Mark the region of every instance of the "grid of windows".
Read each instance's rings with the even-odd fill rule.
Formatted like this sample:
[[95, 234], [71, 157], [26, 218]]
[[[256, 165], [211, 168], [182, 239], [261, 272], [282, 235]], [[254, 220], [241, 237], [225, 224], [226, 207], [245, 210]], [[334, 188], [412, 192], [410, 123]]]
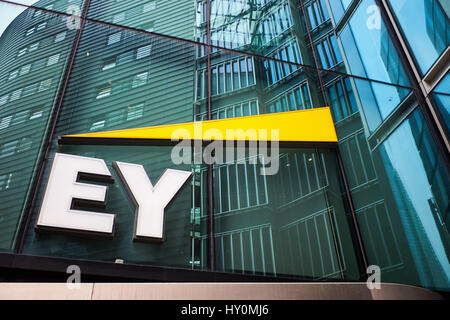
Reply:
[[64, 31], [53, 36], [45, 38], [37, 42], [31, 44], [25, 47], [23, 47], [18, 50], [17, 57], [20, 57], [24, 55], [28, 52], [32, 52], [41, 49], [50, 45], [54, 43], [60, 42], [64, 40], [65, 40], [67, 33], [68, 32]]
[[263, 225], [254, 227], [237, 229], [229, 232], [217, 233], [215, 236], [216, 250], [219, 252], [217, 264], [218, 271], [236, 272], [253, 274], [276, 275], [276, 269], [272, 236], [272, 229], [270, 225]]
[[326, 90], [327, 97], [330, 104], [334, 118], [335, 122], [338, 122], [358, 112], [357, 105], [352, 87], [349, 78], [343, 78], [331, 84], [327, 85]]
[[[250, 22], [248, 18], [242, 18], [231, 23], [215, 29], [211, 31], [211, 45], [216, 46], [228, 48], [238, 48], [250, 44], [251, 42], [249, 27]], [[212, 48], [212, 52], [215, 52], [219, 49], [215, 48]]]
[[95, 131], [106, 128], [109, 128], [123, 124], [127, 121], [131, 121], [136, 120], [143, 118], [144, 114], [144, 103], [135, 104], [97, 116], [90, 120], [89, 131]]
[[306, 8], [307, 16], [312, 30], [313, 29], [314, 29], [330, 19], [330, 18], [327, 7], [326, 6], [325, 0], [315, 0], [308, 3], [310, 4], [305, 5], [305, 10]]
[[[256, 115], [260, 113], [259, 110], [258, 103], [257, 99], [249, 101], [243, 102], [236, 104], [223, 107], [216, 110], [212, 111], [212, 118], [213, 120], [217, 119], [221, 119], [239, 117], [245, 116]], [[206, 112], [196, 115], [196, 121], [203, 121], [208, 120]]]
[[113, 15], [112, 18], [112, 22], [115, 23], [119, 23], [126, 20], [129, 21], [129, 20], [137, 18], [144, 13], [150, 12], [156, 9], [156, 1], [152, 0], [134, 7]]
[[319, 191], [328, 186], [328, 180], [326, 172], [325, 160], [323, 154], [318, 154], [311, 152], [301, 153], [297, 153], [280, 154], [280, 169], [279, 173], [281, 182], [279, 186], [280, 198], [279, 199], [281, 206], [287, 205], [293, 201], [304, 198]]
[[[215, 251], [219, 252], [216, 264], [218, 271], [234, 272], [250, 274], [277, 275], [276, 266], [274, 253], [272, 228], [270, 224], [256, 226], [247, 228], [241, 228], [227, 232], [220, 232], [215, 234]], [[199, 245], [203, 254], [199, 263], [206, 260], [205, 254], [208, 239], [205, 237], [199, 237]]]
[[114, 94], [118, 94], [128, 90], [137, 88], [147, 84], [148, 80], [149, 72], [144, 72], [133, 76], [132, 78], [128, 78], [112, 81], [110, 81], [102, 86], [98, 88], [97, 92], [96, 99], [102, 99], [110, 96]]
[[32, 136], [27, 136], [29, 137], [23, 137], [17, 140], [12, 141], [8, 142], [0, 143], [0, 159], [3, 159], [10, 156], [14, 155], [14, 154], [23, 152], [28, 150], [31, 149], [32, 145]]
[[48, 21], [42, 21], [44, 22], [40, 22], [34, 26], [26, 30], [25, 36], [29, 36], [35, 33], [35, 32], [43, 30], [48, 27]]
[[13, 177], [13, 173], [10, 173], [6, 174], [1, 174], [0, 177], [0, 191], [5, 191], [9, 189], [10, 189], [12, 177]]
[[340, 245], [335, 240], [336, 225], [334, 219], [334, 212], [333, 208], [326, 209], [307, 216], [281, 228], [281, 235], [284, 243], [287, 247], [287, 255], [289, 260], [287, 273], [301, 274], [314, 279], [321, 279], [340, 278], [345, 269], [344, 261], [340, 261], [342, 256]]
[[[273, 40], [284, 34], [288, 30], [292, 27], [292, 18], [288, 3], [284, 1], [280, 4], [271, 8], [270, 12], [266, 13], [259, 18], [259, 22], [256, 26], [257, 30], [254, 30], [253, 15], [259, 12], [254, 8], [265, 4], [260, 3], [249, 3], [248, 1], [234, 0], [228, 1], [211, 1], [211, 22], [213, 30], [211, 32], [211, 45], [216, 46], [233, 49], [252, 44], [255, 35], [259, 38], [262, 45], [265, 46], [271, 44]], [[201, 2], [197, 4], [197, 24], [200, 25], [205, 22], [206, 12], [206, 2]], [[206, 34], [203, 33], [199, 38], [201, 42], [206, 43]], [[198, 55], [202, 56], [205, 54], [203, 47]], [[226, 17], [230, 18], [230, 23], [223, 22]], [[214, 47], [211, 52], [215, 52], [218, 50]]]
[[120, 65], [125, 64], [132, 61], [144, 58], [150, 56], [151, 52], [151, 45], [146, 45], [135, 49], [126, 51], [120, 54], [115, 55], [104, 59], [103, 61], [101, 70], [104, 71], [108, 70]]
[[260, 22], [259, 32], [261, 36], [262, 44], [265, 45], [269, 45], [273, 40], [277, 38], [288, 30], [292, 27], [292, 19], [288, 3], [283, 3], [272, 10], [270, 14], [265, 16]]
[[307, 81], [298, 86], [285, 92], [281, 95], [272, 100], [267, 103], [269, 112], [273, 113], [299, 110], [308, 109], [312, 108], [310, 94]]
[[366, 244], [369, 248], [369, 259], [372, 261], [378, 261], [380, 269], [385, 271], [401, 267], [403, 263], [402, 257], [400, 252], [399, 245], [394, 229], [391, 217], [384, 201], [380, 201], [361, 208], [356, 212], [360, 228]]
[[260, 163], [255, 163], [257, 159], [247, 158], [240, 161], [244, 163], [237, 163], [221, 165], [215, 165], [213, 169], [215, 194], [214, 205], [216, 214], [223, 214], [235, 211], [263, 206], [268, 204], [267, 178], [259, 173], [262, 167]]
[[[117, 44], [130, 39], [137, 36], [137, 34], [127, 30], [125, 31], [113, 32], [108, 35], [106, 43], [109, 47], [109, 45]], [[150, 23], [146, 23], [146, 25], [153, 25], [153, 22], [148, 22]], [[153, 31], [151, 30], [146, 30], [149, 31]]]
[[320, 60], [320, 67], [324, 69], [328, 69], [332, 68], [341, 62], [342, 62], [342, 58], [337, 44], [335, 34], [330, 34], [325, 37], [321, 39], [315, 44], [315, 48], [318, 53]]
[[346, 172], [349, 186], [352, 190], [366, 185], [376, 180], [377, 178], [369, 148], [363, 132], [359, 131], [341, 140], [340, 147], [342, 157], [344, 162], [351, 164], [349, 172]]
[[49, 89], [52, 83], [52, 79], [51, 78], [38, 82], [34, 83], [25, 87], [20, 88], [15, 90], [9, 94], [0, 97], [0, 105], [2, 105], [8, 102], [8, 96], [9, 98], [9, 102], [11, 102], [31, 95], [37, 93], [45, 91]]
[[[211, 78], [212, 95], [214, 96], [242, 89], [250, 86], [255, 85], [255, 71], [253, 58], [245, 58], [229, 60], [219, 64], [212, 66], [211, 73], [212, 80]], [[198, 100], [206, 98], [206, 89], [207, 85], [206, 83], [207, 73], [205, 69], [201, 69], [196, 72], [197, 78], [196, 95]]]
[[58, 63], [60, 58], [60, 54], [52, 54], [52, 55], [46, 58], [41, 59], [37, 60], [36, 61], [25, 65], [21, 67], [10, 72], [8, 76], [8, 80], [12, 80], [17, 78], [18, 76], [22, 76], [27, 74], [31, 71], [36, 71], [41, 69], [46, 66], [50, 66], [54, 65]]
[[[287, 63], [283, 63], [278, 61], [270, 60], [265, 60], [264, 65], [266, 73], [267, 85], [271, 86], [275, 84], [288, 76], [292, 73], [299, 69], [297, 66]], [[277, 60], [288, 61], [294, 63], [301, 64], [302, 62], [299, 51], [297, 42], [293, 40], [282, 46], [270, 54], [270, 57]]]

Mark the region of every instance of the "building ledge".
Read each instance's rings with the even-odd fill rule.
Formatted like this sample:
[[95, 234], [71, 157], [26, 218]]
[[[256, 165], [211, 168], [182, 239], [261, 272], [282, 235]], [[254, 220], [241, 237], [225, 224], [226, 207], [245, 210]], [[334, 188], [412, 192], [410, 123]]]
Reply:
[[71, 288], [65, 283], [0, 283], [0, 300], [440, 300], [444, 299], [440, 294], [426, 289], [405, 285], [382, 283], [380, 289], [369, 290], [366, 283], [87, 283], [79, 284], [79, 288]]

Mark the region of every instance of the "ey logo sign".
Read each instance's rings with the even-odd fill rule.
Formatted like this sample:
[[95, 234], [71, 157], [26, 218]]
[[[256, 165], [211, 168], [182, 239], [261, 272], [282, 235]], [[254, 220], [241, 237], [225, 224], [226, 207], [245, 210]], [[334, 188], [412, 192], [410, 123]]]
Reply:
[[[64, 136], [59, 139], [60, 144], [107, 144], [112, 145], [173, 144], [177, 142], [172, 152], [172, 160], [174, 164], [181, 164], [180, 158], [173, 159], [181, 153], [188, 153], [197, 147], [201, 150], [204, 143], [208, 142], [204, 156], [206, 164], [212, 164], [211, 155], [222, 154], [223, 141], [230, 150], [236, 143], [243, 148], [248, 144], [250, 148], [261, 154], [268, 143], [278, 148], [279, 144], [296, 145], [334, 145], [338, 142], [329, 107], [306, 110], [218, 120], [105, 132]], [[46, 230], [90, 233], [113, 236], [114, 230], [115, 214], [95, 212], [96, 208], [106, 208], [108, 187], [93, 183], [115, 183], [104, 160], [56, 153], [54, 159], [36, 225], [36, 230]], [[134, 239], [139, 240], [149, 239], [162, 241], [164, 232], [164, 214], [166, 208], [180, 190], [190, 179], [192, 172], [167, 169], [155, 184], [149, 179], [142, 165], [120, 162], [113, 162], [113, 166], [136, 209]], [[180, 157], [190, 161], [192, 155]], [[279, 154], [277, 149], [270, 154]], [[84, 180], [92, 183], [80, 182]]]

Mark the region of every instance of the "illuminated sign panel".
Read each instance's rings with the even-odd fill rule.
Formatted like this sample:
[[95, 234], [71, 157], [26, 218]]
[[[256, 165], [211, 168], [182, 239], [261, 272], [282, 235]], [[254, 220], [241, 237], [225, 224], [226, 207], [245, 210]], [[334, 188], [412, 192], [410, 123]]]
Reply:
[[[334, 144], [338, 141], [329, 108], [314, 109], [237, 118], [124, 130], [65, 136], [60, 138], [60, 144], [133, 144], [145, 141], [177, 141], [182, 140], [203, 142], [208, 141], [246, 142], [255, 143], [271, 142], [277, 146], [279, 142], [298, 143], [329, 143]], [[86, 209], [105, 208], [108, 187], [80, 181], [114, 183], [112, 176], [104, 160], [56, 153], [36, 225], [36, 229], [90, 233], [113, 236], [114, 230], [115, 214], [82, 210]], [[164, 211], [180, 190], [192, 176], [192, 172], [167, 169], [153, 186], [142, 165], [120, 162], [112, 162], [130, 198], [136, 207], [134, 240], [164, 240]], [[275, 174], [278, 170], [278, 163], [274, 172], [261, 171], [261, 174]], [[172, 152], [173, 164], [178, 162], [173, 157], [176, 152]], [[278, 156], [278, 149], [274, 154]]]
[[130, 197], [136, 206], [136, 216], [135, 239], [145, 239], [149, 238], [158, 239], [163, 239], [164, 211], [167, 206], [191, 176], [192, 172], [168, 169], [164, 172], [155, 185], [152, 185], [142, 165], [118, 162], [114, 162], [114, 166], [118, 172], [120, 177], [127, 190]]
[[113, 229], [115, 217], [113, 214], [108, 214], [90, 211], [76, 209], [82, 202], [85, 206], [94, 207], [103, 207], [106, 203], [107, 187], [93, 184], [81, 183], [80, 178], [84, 175], [85, 180], [93, 180], [101, 178], [112, 181], [112, 177], [104, 160], [56, 153], [54, 159], [36, 226], [43, 229], [58, 229], [89, 232], [109, 235], [113, 235]]
[[[242, 117], [186, 123], [166, 125], [152, 127], [131, 129], [62, 136], [59, 141], [64, 144], [131, 144], [147, 140], [151, 143], [153, 141], [186, 139], [200, 141], [220, 140], [245, 141], [268, 141], [300, 143], [338, 143], [337, 137], [331, 113], [329, 108], [316, 108], [304, 110]], [[274, 129], [279, 133], [275, 136], [270, 134]]]
[[[78, 207], [105, 207], [108, 187], [80, 182], [81, 179], [93, 181], [114, 182], [104, 160], [56, 153], [36, 226], [37, 229], [48, 229], [92, 233], [107, 235], [113, 235], [113, 230], [115, 215], [90, 211], [79, 210]], [[136, 206], [136, 216], [135, 239], [152, 239], [163, 240], [164, 209], [191, 176], [192, 172], [168, 169], [153, 187], [142, 165], [115, 162], [114, 165], [131, 198]]]

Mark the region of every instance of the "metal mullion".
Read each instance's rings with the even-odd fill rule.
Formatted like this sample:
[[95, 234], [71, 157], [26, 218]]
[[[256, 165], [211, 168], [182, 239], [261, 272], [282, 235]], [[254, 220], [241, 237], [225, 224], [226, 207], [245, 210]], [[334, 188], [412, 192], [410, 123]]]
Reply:
[[253, 274], [255, 274], [255, 264], [253, 243], [252, 230], [251, 228], [249, 231], [250, 244], [251, 252], [252, 269]]
[[217, 173], [217, 175], [216, 175], [219, 182], [218, 181], [219, 190], [218, 194], [219, 198], [219, 206], [221, 214], [223, 212], [222, 199], [222, 189], [221, 172], [221, 167], [219, 166], [218, 165], [215, 169]]
[[370, 208], [369, 208], [364, 211], [362, 211], [364, 219], [365, 224], [368, 231], [367, 234], [370, 240], [371, 248], [372, 246], [372, 251], [375, 257], [375, 261], [380, 261], [376, 250], [376, 246], [373, 238], [371, 230], [372, 230], [368, 220], [368, 216], [370, 213]]
[[205, 172], [206, 171], [201, 170], [200, 175], [200, 195], [201, 213], [201, 217], [205, 216], [204, 215], [204, 203], [203, 201], [205, 193], [204, 186], [204, 182], [203, 184], [204, 179], [203, 179]]
[[261, 252], [262, 264], [263, 274], [266, 275], [265, 258], [264, 249], [263, 240], [262, 231], [262, 227], [260, 227], [259, 230], [260, 241], [261, 247]]
[[201, 99], [207, 98], [207, 89], [208, 73], [207, 69], [203, 69], [201, 70], [202, 74], [202, 81], [201, 86], [202, 84], [201, 91]]
[[[326, 217], [325, 216], [323, 217], [324, 221], [325, 227], [328, 243], [328, 247], [329, 245], [331, 260], [332, 264], [332, 268], [333, 272], [336, 272], [336, 269], [334, 260], [334, 256], [332, 256], [336, 253], [333, 250], [333, 248], [330, 239], [329, 231]], [[328, 210], [327, 211], [328, 213]], [[337, 251], [337, 248], [336, 249]]]
[[[426, 123], [428, 124], [430, 132], [435, 141], [441, 155], [445, 159], [449, 159], [450, 142], [438, 110], [434, 107], [426, 93], [424, 88], [421, 87], [420, 83], [422, 79], [413, 59], [412, 55], [408, 49], [399, 27], [397, 24], [389, 6], [385, 0], [375, 0], [375, 2], [378, 6], [387, 30], [393, 42], [401, 63], [413, 88], [412, 90], [414, 93], [419, 104], [419, 107], [423, 114]], [[450, 168], [449, 161], [445, 161], [447, 172]]]
[[234, 234], [230, 233], [230, 247], [231, 263], [231, 269], [233, 273], [234, 271], [234, 258], [233, 241], [233, 235]]
[[[288, 181], [284, 181], [285, 186], [287, 184], [291, 195], [293, 199], [295, 197], [294, 192], [294, 190], [292, 184], [292, 178], [291, 169], [292, 165], [288, 167], [287, 168], [287, 173], [289, 180], [289, 183], [287, 183]], [[291, 160], [289, 156], [289, 154], [286, 154], [287, 163], [290, 164]]]
[[244, 231], [240, 232], [240, 239], [241, 255], [241, 260], [242, 272], [244, 275], [245, 271], [245, 265], [244, 254], [243, 237], [243, 232]]
[[246, 71], [246, 75], [247, 87], [250, 86], [249, 78], [248, 67], [248, 57], [244, 57], [244, 63]]
[[[362, 267], [360, 263], [357, 264], [362, 277], [365, 273], [368, 266], [366, 252], [362, 240], [353, 202], [342, 160], [340, 153], [339, 148], [336, 148], [336, 153], [339, 169], [339, 174], [342, 180], [346, 198], [348, 203], [351, 215], [351, 223], [350, 227], [353, 227], [358, 245], [359, 253], [364, 269]], [[314, 60], [314, 66], [317, 71], [318, 78], [324, 104], [327, 105], [327, 99], [325, 93], [325, 89], [320, 71], [321, 71], [315, 52], [313, 49], [313, 43], [310, 30], [310, 26], [306, 22], [306, 28], [308, 36], [309, 44], [311, 47]], [[342, 26], [345, 24], [360, 2], [360, 0], [353, 0], [338, 25], [337, 23], [335, 29], [342, 29]], [[299, 0], [303, 16], [305, 21], [307, 20], [303, 0]], [[331, 71], [333, 74], [351, 77], [355, 79], [363, 79], [360, 77], [347, 75], [343, 73]], [[330, 18], [334, 20], [333, 14]], [[327, 8], [329, 8], [329, 4], [327, 2]], [[309, 85], [308, 90], [309, 92]]]
[[349, 157], [349, 160], [351, 164], [351, 172], [352, 172], [356, 182], [358, 184], [357, 174], [356, 173], [353, 159], [351, 155], [350, 144], [351, 139], [356, 139], [359, 133], [357, 133], [348, 138], [347, 142], [346, 140], [346, 144], [343, 144], [342, 147], [346, 149], [347, 149]]
[[[231, 66], [231, 92], [232, 92], [236, 90], [234, 87], [234, 72], [235, 74], [234, 65], [234, 60], [230, 60]], [[232, 41], [233, 43], [233, 38]]]
[[[289, 272], [294, 273], [294, 275], [296, 271], [295, 268], [295, 264], [293, 258], [294, 256], [293, 251], [293, 247], [292, 243], [295, 241], [291, 240], [291, 233], [290, 228], [286, 228], [285, 230], [286, 234], [288, 250], [289, 254], [289, 262], [288, 266], [290, 266]], [[279, 230], [282, 231], [284, 230]], [[281, 232], [280, 233], [281, 235]]]
[[204, 245], [205, 247], [204, 243], [206, 239], [207, 238], [204, 238], [200, 240], [200, 250], [201, 260], [201, 264], [202, 268], [205, 268], [204, 262], [206, 259], [204, 249]]
[[[254, 58], [255, 57], [251, 56], [252, 70], [253, 77], [254, 81], [254, 84], [252, 85], [256, 85], [256, 70]], [[259, 107], [257, 102], [258, 115], [259, 113]]]
[[[97, 24], [124, 30], [168, 39], [180, 42], [187, 43], [191, 45], [198, 46], [209, 46], [203, 42], [199, 42], [195, 40], [192, 40], [174, 37], [169, 35], [152, 32], [122, 25], [119, 25], [112, 23], [90, 18], [84, 18], [88, 22], [95, 23]], [[328, 73], [344, 76], [350, 77], [356, 79], [374, 82], [377, 83], [394, 86], [400, 88], [411, 89], [410, 87], [389, 83], [382, 81], [374, 79], [369, 79], [364, 77], [342, 73], [337, 71], [331, 70], [322, 70]], [[267, 56], [226, 48], [219, 48], [223, 51], [242, 55], [255, 57], [274, 61], [278, 61], [277, 60]], [[65, 16], [69, 17], [69, 14], [41, 8], [37, 8], [41, 11], [51, 13], [57, 15]], [[304, 65], [300, 63], [291, 63], [307, 69], [313, 70], [322, 69], [312, 66], [308, 65]], [[17, 3], [13, 3], [14, 4], [24, 7], [34, 7]], [[10, 1], [4, 0], [0, 0], [6, 3], [12, 3]], [[361, 1], [359, 0], [352, 0], [355, 1]]]
[[[324, 187], [329, 185], [329, 183], [327, 173], [325, 169], [323, 172], [323, 175], [325, 179], [325, 183]], [[324, 155], [322, 154], [320, 154], [321, 161], [323, 165], [323, 168], [326, 168], [327, 167], [325, 163]]]
[[[209, 250], [209, 262], [211, 271], [215, 271], [215, 240], [214, 236], [215, 232], [214, 227], [214, 209], [213, 166], [212, 164], [208, 164], [208, 174], [207, 178], [208, 182], [208, 224], [209, 244], [208, 242]], [[206, 0], [206, 39], [207, 45], [206, 49], [207, 63], [207, 71], [208, 75], [207, 80], [207, 98], [206, 102], [207, 110], [207, 114], [208, 120], [212, 120], [212, 100], [211, 81], [212, 83], [211, 74], [211, 5], [210, 7], [211, 1], [210, 0]]]
[[243, 162], [244, 167], [245, 177], [245, 181], [246, 189], [245, 187], [247, 199], [247, 207], [250, 207], [249, 191], [248, 176], [247, 167], [247, 163], [245, 159], [244, 160], [244, 164]]
[[[223, 68], [223, 76], [222, 74], [223, 82], [223, 93], [221, 94], [227, 93], [226, 88], [226, 62], [225, 62], [221, 63], [221, 64]], [[219, 73], [219, 68], [218, 71]], [[219, 81], [218, 84], [219, 86]], [[219, 91], [218, 92], [219, 94]]]
[[332, 87], [334, 91], [336, 100], [336, 103], [338, 107], [338, 111], [341, 119], [340, 120], [341, 122], [344, 118], [345, 120], [343, 109], [342, 111], [342, 106], [340, 102], [338, 90], [338, 85], [337, 85], [340, 81], [340, 79], [335, 80], [337, 81], [332, 82], [334, 83], [329, 87]]
[[[387, 245], [386, 246], [386, 241], [385, 237], [382, 236], [381, 239], [384, 249], [385, 250], [389, 265], [392, 265], [391, 257], [390, 256]], [[381, 236], [383, 233], [381, 229], [381, 224], [378, 216], [378, 212], [375, 205], [373, 208], [376, 220], [377, 220], [377, 226]]]
[[225, 165], [227, 177], [227, 189], [228, 207], [229, 211], [232, 211], [231, 204], [231, 188], [230, 183], [229, 166], [227, 165]]
[[[386, 217], [388, 221], [390, 230], [394, 230], [394, 228], [392, 224], [392, 222], [389, 215], [389, 211], [388, 211], [385, 203], [384, 201], [380, 203], [383, 205], [384, 210], [386, 214]], [[396, 237], [395, 236], [395, 234], [393, 234], [394, 238], [395, 245], [397, 253], [401, 261], [400, 247], [399, 249], [398, 244]]]
[[366, 182], [370, 180], [369, 179], [367, 171], [365, 165], [365, 163], [362, 158], [362, 152], [359, 143], [358, 135], [356, 135], [355, 137], [355, 141], [358, 151], [359, 156], [360, 154], [361, 164], [366, 180]]
[[314, 272], [315, 274], [314, 265], [312, 251], [311, 245], [308, 228], [308, 219], [306, 219], [304, 223], [307, 237], [308, 241], [308, 245], [310, 256], [311, 271], [312, 271], [311, 277], [314, 278]]
[[240, 64], [241, 59], [239, 58], [238, 57], [237, 62], [238, 75], [239, 85], [239, 89], [242, 89], [243, 88], [242, 84], [241, 75], [242, 71], [241, 70], [241, 62]]
[[296, 236], [298, 243], [299, 255], [300, 259], [300, 263], [302, 270], [303, 276], [305, 272], [304, 260], [304, 257], [303, 252], [301, 248], [300, 233], [298, 229], [299, 228], [299, 224], [296, 224], [295, 227]]
[[[39, 191], [39, 187], [44, 177], [44, 173], [49, 156], [51, 145], [63, 104], [63, 103], [77, 54], [86, 22], [91, 0], [86, 0], [80, 19], [80, 26], [75, 37], [67, 62], [63, 77], [62, 76], [57, 96], [56, 105], [53, 110], [53, 114], [50, 113], [47, 122], [50, 126], [48, 131], [45, 133], [45, 137], [40, 150], [42, 150], [35, 166], [38, 172], [32, 177], [32, 184], [26, 197], [26, 205], [22, 211], [21, 218], [18, 223], [18, 228], [16, 232], [12, 246], [15, 253], [22, 253], [27, 232], [32, 216], [32, 211], [34, 210]], [[53, 13], [52, 10], [43, 9], [40, 10], [48, 13]], [[59, 14], [61, 15], [70, 16], [69, 14]], [[34, 8], [32, 7], [25, 6], [29, 8]]]
[[267, 182], [266, 175], [263, 175], [264, 187], [264, 188], [266, 199], [267, 204], [269, 201], [268, 193]]
[[276, 264], [274, 250], [273, 242], [272, 229], [270, 226], [269, 228], [270, 241], [271, 247], [271, 253], [273, 269], [273, 274], [275, 277], [277, 273], [276, 270]]
[[306, 22], [308, 21], [306, 12], [303, 0], [299, 0], [301, 11], [306, 25], [307, 37], [311, 46], [311, 49], [315, 66], [316, 68], [317, 74], [319, 81], [320, 90], [322, 95], [322, 98], [325, 105], [326, 100], [323, 83], [319, 68], [319, 66], [317, 56], [315, 52], [312, 37], [311, 35], [310, 24]]
[[340, 152], [337, 147], [335, 151], [336, 153], [337, 159], [340, 173], [347, 200], [349, 207], [351, 219], [352, 224], [350, 226], [354, 228], [354, 233], [356, 237], [356, 240], [358, 244], [358, 252], [362, 261], [362, 267], [359, 263], [358, 265], [361, 277], [365, 277], [368, 266], [368, 262], [366, 250], [363, 241], [353, 202], [347, 178], [343, 164], [342, 158]]
[[[241, 192], [239, 177], [238, 165], [236, 162], [235, 167], [236, 181], [237, 205], [238, 210], [241, 209], [240, 200], [240, 190]], [[234, 109], [233, 107], [233, 111], [234, 113]]]
[[195, 250], [195, 241], [194, 237], [195, 239], [195, 234], [193, 234], [193, 236], [191, 240], [191, 261], [192, 265], [191, 268], [193, 271], [194, 267]]
[[307, 107], [307, 105], [306, 100], [304, 96], [303, 87], [305, 84], [303, 83], [301, 84], [300, 84], [299, 88], [300, 96], [302, 100], [303, 107], [304, 111]]
[[344, 95], [344, 99], [348, 108], [347, 109], [348, 117], [349, 117], [355, 113], [351, 111], [353, 110], [352, 109], [350, 100], [348, 96], [348, 89], [345, 83], [344, 78], [342, 78], [340, 79], [343, 90]]
[[223, 266], [222, 270], [225, 271], [225, 262], [224, 245], [224, 235], [220, 235], [221, 240], [221, 244], [222, 260], [222, 266]]
[[254, 178], [255, 186], [256, 202], [258, 206], [260, 204], [259, 197], [259, 188], [257, 179], [256, 162], [253, 166], [254, 176], [253, 176]]
[[316, 153], [312, 153], [313, 164], [314, 168], [315, 176], [316, 180], [315, 178], [318, 188], [319, 190], [320, 188], [320, 184], [319, 175], [317, 167], [316, 155], [318, 151], [317, 150], [316, 148]]
[[304, 165], [306, 178], [307, 182], [308, 192], [307, 194], [310, 194], [311, 192], [311, 187], [309, 178], [307, 162], [306, 157], [304, 152], [303, 154], [303, 163]]
[[298, 161], [297, 153], [295, 153], [294, 156], [296, 168], [297, 173], [297, 177], [298, 181], [297, 181], [299, 186], [300, 196], [304, 195], [303, 194], [303, 190], [301, 182], [299, 166]]
[[332, 66], [336, 66], [339, 62], [336, 56], [336, 55], [334, 47], [331, 42], [331, 36], [335, 34], [330, 33], [329, 35], [328, 33], [326, 40], [328, 44], [328, 46], [330, 53], [332, 60], [333, 58], [333, 62]]
[[320, 260], [321, 264], [322, 274], [323, 277], [325, 274], [325, 272], [323, 258], [321, 247], [321, 241], [320, 241], [318, 229], [317, 224], [317, 217], [321, 216], [319, 215], [312, 218], [314, 223], [314, 227], [316, 232], [316, 238], [318, 243]]

